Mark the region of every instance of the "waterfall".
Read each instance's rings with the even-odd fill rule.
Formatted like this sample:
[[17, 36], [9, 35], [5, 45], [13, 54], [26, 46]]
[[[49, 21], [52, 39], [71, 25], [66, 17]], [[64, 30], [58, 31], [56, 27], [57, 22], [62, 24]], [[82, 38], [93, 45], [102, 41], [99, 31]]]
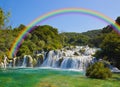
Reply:
[[15, 67], [16, 59], [17, 58], [13, 58], [13, 62], [12, 66]]
[[11, 61], [10, 59], [8, 66], [10, 69], [12, 67], [13, 63], [12, 59]]
[[73, 69], [77, 69], [78, 67], [78, 61], [76, 59], [70, 58], [64, 58], [63, 62], [62, 62], [60, 67], [63, 69], [68, 69], [72, 68]]
[[27, 55], [24, 55], [22, 65], [21, 67], [26, 67], [27, 65], [27, 60], [26, 62], [27, 58]]
[[54, 52], [56, 51], [51, 50], [53, 51], [51, 51], [47, 54], [45, 59], [42, 65], [42, 67], [51, 67], [55, 68], [58, 67], [59, 63], [58, 59], [59, 61], [59, 55], [58, 57], [57, 53]]
[[92, 57], [90, 56], [79, 56], [77, 57], [72, 57], [64, 58], [64, 59], [60, 67], [60, 68], [65, 69], [76, 69], [85, 70], [88, 65], [92, 59]]
[[4, 66], [4, 69], [6, 69], [7, 65], [7, 58], [4, 54], [4, 64], [3, 62]]
[[[90, 63], [93, 61], [93, 57], [91, 56], [94, 52], [95, 53], [96, 50], [88, 47], [88, 46], [86, 47], [78, 47], [71, 50], [70, 49], [68, 50], [63, 51], [64, 49], [61, 51], [60, 50], [56, 51], [51, 51], [47, 54], [45, 59], [42, 65], [42, 67], [50, 67], [54, 68], [69, 69], [76, 69], [85, 70], [86, 68], [89, 64]], [[83, 55], [80, 55], [82, 54], [78, 51], [84, 48], [85, 50]]]
[[70, 69], [85, 70], [86, 68], [89, 64], [89, 63], [93, 63], [95, 61], [94, 57], [91, 56], [96, 52], [97, 49], [88, 47], [89, 46], [77, 46], [75, 47], [69, 47], [71, 48], [66, 47], [59, 50], [52, 50], [47, 52], [41, 51], [43, 52], [39, 52], [39, 54], [36, 54], [36, 55], [32, 57], [29, 55], [24, 55], [23, 57], [19, 57], [13, 58], [11, 61], [10, 59], [8, 64], [7, 62], [7, 58], [8, 57], [4, 56], [4, 60], [5, 61], [1, 62], [0, 66], [6, 68], [6, 66], [11, 67], [23, 67], [21, 68], [30, 67], [48, 67], [55, 68], [66, 69]]

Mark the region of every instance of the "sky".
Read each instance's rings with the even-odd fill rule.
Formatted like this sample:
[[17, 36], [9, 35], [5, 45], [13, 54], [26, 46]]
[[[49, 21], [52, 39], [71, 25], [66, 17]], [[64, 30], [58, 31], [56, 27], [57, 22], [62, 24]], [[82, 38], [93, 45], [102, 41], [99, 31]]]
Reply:
[[[119, 6], [120, 0], [0, 0], [0, 7], [6, 12], [10, 11], [11, 15], [9, 24], [12, 25], [13, 29], [15, 27], [17, 27], [21, 24], [23, 24], [27, 26], [28, 24], [38, 17], [54, 10], [65, 8], [85, 8], [97, 11], [115, 20], [119, 15], [120, 17], [120, 11]], [[85, 31], [96, 29], [100, 29], [108, 25], [108, 24], [104, 22], [93, 17], [88, 16], [80, 14], [67, 14], [63, 15], [57, 16], [43, 22], [41, 25], [50, 25], [56, 28], [58, 28], [59, 32], [87, 32]]]

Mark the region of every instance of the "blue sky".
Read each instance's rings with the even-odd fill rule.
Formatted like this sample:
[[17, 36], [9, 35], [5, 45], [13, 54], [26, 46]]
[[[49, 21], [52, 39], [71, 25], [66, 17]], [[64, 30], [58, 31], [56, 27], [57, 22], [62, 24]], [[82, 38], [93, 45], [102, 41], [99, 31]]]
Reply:
[[[102, 13], [115, 20], [119, 15], [120, 17], [120, 11], [119, 6], [120, 0], [0, 0], [0, 7], [4, 9], [5, 11], [9, 11], [11, 12], [10, 25], [11, 23], [12, 27], [16, 27], [20, 25], [21, 24], [27, 25], [28, 24], [33, 20], [41, 15], [42, 15], [46, 13], [57, 9], [66, 8], [70, 8], [74, 7], [81, 8], [85, 8], [93, 10], [95, 10]], [[107, 24], [101, 21], [96, 19], [89, 16], [74, 14], [65, 14], [67, 15], [58, 16], [48, 20], [43, 23], [43, 25], [47, 24], [52, 26], [58, 28], [60, 32], [82, 32], [87, 31], [93, 29], [97, 29], [102, 28], [107, 25]]]

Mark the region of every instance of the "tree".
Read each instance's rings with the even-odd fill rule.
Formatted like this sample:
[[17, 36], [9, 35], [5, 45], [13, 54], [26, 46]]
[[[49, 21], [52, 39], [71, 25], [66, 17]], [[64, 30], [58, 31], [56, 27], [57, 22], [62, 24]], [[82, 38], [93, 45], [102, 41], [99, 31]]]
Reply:
[[20, 24], [18, 28], [18, 30], [22, 30], [22, 29], [26, 28], [26, 26], [22, 24]]
[[120, 15], [118, 18], [117, 16], [116, 23], [120, 25]]
[[0, 27], [1, 29], [4, 24], [5, 16], [5, 15], [2, 9], [0, 7]]
[[119, 65], [120, 57], [120, 37], [116, 32], [112, 32], [108, 34], [103, 41], [101, 45], [101, 47], [102, 51], [101, 49], [103, 57], [104, 59], [104, 56], [107, 56], [107, 61], [108, 59], [111, 63], [112, 64], [119, 68], [120, 68], [120, 63]]
[[17, 56], [29, 55], [31, 53], [28, 47], [29, 46], [23, 45], [19, 48], [19, 51], [17, 52]]
[[8, 19], [10, 15], [10, 12], [5, 13], [2, 9], [1, 7], [0, 10], [0, 28], [1, 30], [4, 26], [5, 28], [5, 24], [9, 21]]
[[80, 33], [70, 32], [71, 33], [65, 32], [64, 32], [60, 34], [61, 38], [62, 38], [61, 41], [64, 46], [67, 45], [84, 45], [88, 44], [89, 38], [89, 37]]
[[107, 34], [102, 34], [100, 35], [95, 37], [89, 40], [89, 43], [93, 45], [95, 47], [100, 47], [100, 45], [104, 39], [106, 35]]

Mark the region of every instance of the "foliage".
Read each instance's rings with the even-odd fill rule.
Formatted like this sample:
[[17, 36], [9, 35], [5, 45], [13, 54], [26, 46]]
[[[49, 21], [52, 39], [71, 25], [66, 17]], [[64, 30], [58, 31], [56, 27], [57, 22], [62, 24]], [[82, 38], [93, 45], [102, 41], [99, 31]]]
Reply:
[[99, 48], [103, 40], [106, 36], [106, 34], [102, 34], [102, 32], [100, 35], [96, 36], [95, 37], [90, 39], [89, 42], [89, 46], [96, 47], [98, 47]]
[[60, 34], [61, 38], [61, 42], [62, 42], [64, 46], [69, 45], [74, 45], [72, 46], [79, 45], [77, 46], [83, 45], [87, 45], [88, 41], [89, 41], [89, 37], [84, 35], [80, 33], [68, 32], [70, 33], [64, 32]]
[[109, 26], [103, 28], [102, 31], [102, 33], [108, 33], [112, 32], [113, 29], [111, 25], [107, 25]]
[[6, 26], [5, 25], [9, 20], [8, 19], [10, 15], [10, 13], [9, 12], [5, 13], [1, 7], [0, 10], [0, 29], [4, 29], [2, 28]]
[[89, 66], [86, 71], [86, 76], [91, 78], [104, 79], [110, 78], [112, 75], [111, 70], [110, 72], [109, 68], [105, 67], [105, 65], [101, 62], [98, 62], [94, 63], [94, 64]]
[[120, 25], [120, 15], [118, 18], [117, 16], [116, 23]]
[[120, 67], [120, 63], [119, 65], [120, 57], [120, 36], [114, 32], [112, 32], [108, 34], [103, 41], [101, 45], [101, 50], [102, 48], [101, 53], [102, 54], [100, 54], [103, 59], [106, 55], [107, 58], [105, 58], [111, 62], [111, 64], [112, 64], [118, 67], [119, 69]]
[[[23, 43], [21, 45], [19, 50], [18, 51], [17, 56], [23, 55], [22, 54], [22, 53], [31, 54], [35, 54], [33, 53], [39, 52], [39, 51], [44, 49], [45, 50], [57, 49], [62, 47], [60, 40], [60, 37], [58, 33], [57, 29], [54, 28], [50, 26], [46, 25], [42, 26], [38, 26], [32, 27], [35, 29], [31, 32], [29, 32]], [[18, 30], [16, 28], [16, 31], [19, 31], [22, 29], [24, 29], [25, 26], [24, 25], [20, 25], [18, 29]]]
[[[20, 56], [26, 54], [32, 54], [38, 52], [43, 49], [46, 50], [54, 49], [58, 49], [62, 47], [61, 40], [59, 35], [57, 29], [47, 25], [43, 25], [45, 26], [38, 26], [32, 27], [35, 29], [31, 32], [28, 32], [27, 36], [26, 37], [21, 44], [19, 49], [16, 55], [16, 56]], [[5, 29], [7, 30], [0, 30], [0, 46], [1, 58], [3, 55], [7, 55], [4, 53], [7, 53], [9, 50], [11, 46], [15, 39], [21, 31], [23, 29], [27, 26], [24, 25], [22, 24], [17, 28], [12, 29], [14, 30]]]
[[[97, 59], [101, 58], [108, 61], [113, 65], [120, 69], [120, 63], [119, 65], [120, 57], [120, 37], [114, 30], [113, 32], [113, 28], [110, 24], [109, 26], [105, 27], [102, 29], [102, 33], [98, 36], [92, 39], [92, 45], [93, 43], [96, 47], [97, 46], [101, 48], [101, 50], [97, 51], [95, 55], [95, 57], [99, 58]], [[120, 24], [120, 18], [119, 16], [116, 20], [116, 22], [119, 26]]]
[[39, 26], [36, 28], [35, 29], [32, 33], [31, 31], [31, 35], [34, 37], [31, 38], [36, 45], [39, 46], [39, 49], [47, 49], [45, 50], [53, 49], [57, 49], [62, 47], [59, 34], [58, 33], [57, 29], [47, 25], [43, 25], [45, 26]]
[[91, 38], [93, 38], [100, 35], [102, 33], [102, 29], [95, 29], [97, 30], [92, 30], [85, 32], [82, 33], [82, 34], [87, 36]]

